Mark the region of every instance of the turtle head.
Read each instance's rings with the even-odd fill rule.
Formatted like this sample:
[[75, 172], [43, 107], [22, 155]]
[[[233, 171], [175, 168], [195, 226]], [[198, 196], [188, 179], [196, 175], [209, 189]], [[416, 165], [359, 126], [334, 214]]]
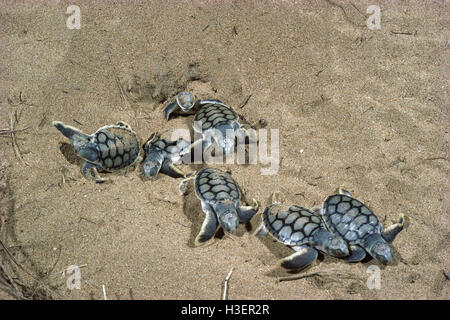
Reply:
[[330, 255], [334, 256], [335, 257], [344, 257], [349, 255], [349, 250], [347, 242], [340, 236], [336, 235], [332, 235], [329, 239], [329, 249]]
[[321, 251], [335, 257], [344, 257], [349, 255], [349, 250], [347, 242], [340, 236], [332, 233], [325, 229], [321, 229], [315, 233], [313, 237], [314, 246]]
[[175, 111], [178, 107], [184, 112], [186, 112], [193, 108], [196, 102], [195, 97], [195, 95], [191, 92], [179, 92], [175, 97], [171, 99], [170, 103], [165, 107], [164, 112], [164, 113], [166, 120], [169, 120], [169, 117], [171, 113]]
[[143, 173], [147, 178], [151, 178], [155, 177], [158, 173], [162, 165], [152, 159], [148, 159], [144, 161], [142, 168]]
[[231, 201], [222, 202], [215, 205], [214, 208], [215, 212], [217, 215], [220, 226], [221, 225], [225, 232], [229, 232], [233, 233], [238, 227], [239, 221], [235, 205]]
[[193, 108], [195, 104], [195, 95], [191, 92], [181, 92], [175, 97], [178, 106], [182, 109], [183, 112], [185, 112]]
[[150, 178], [154, 178], [159, 172], [162, 166], [163, 160], [164, 162], [164, 157], [160, 150], [151, 148], [146, 150], [147, 154], [142, 166], [142, 171], [145, 177]]
[[365, 243], [365, 247], [371, 256], [381, 263], [385, 265], [392, 263], [393, 259], [393, 254], [391, 249], [388, 243], [378, 234], [372, 234], [366, 239]]
[[62, 134], [71, 140], [72, 144], [77, 155], [86, 160], [92, 162], [98, 161], [98, 154], [96, 144], [92, 143], [90, 136], [82, 132], [78, 129], [68, 125], [66, 125], [62, 122], [58, 121], [54, 121], [53, 124]]

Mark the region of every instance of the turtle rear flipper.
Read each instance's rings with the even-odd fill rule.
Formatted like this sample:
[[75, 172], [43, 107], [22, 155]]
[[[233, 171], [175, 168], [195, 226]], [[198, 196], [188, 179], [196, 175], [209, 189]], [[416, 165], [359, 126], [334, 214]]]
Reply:
[[400, 213], [400, 217], [398, 222], [385, 229], [381, 234], [384, 240], [389, 243], [392, 243], [395, 238], [400, 231], [402, 231], [402, 230], [404, 226], [404, 215]]
[[237, 210], [239, 221], [244, 223], [250, 221], [253, 216], [258, 212], [260, 206], [257, 200], [253, 199], [253, 205], [251, 206], [243, 206], [239, 207], [239, 210]]
[[53, 121], [53, 125], [66, 137], [72, 140], [76, 137], [80, 139], [84, 139], [88, 140], [89, 136], [78, 129], [74, 127], [67, 125], [60, 121]]
[[[105, 179], [100, 177], [98, 170], [102, 169], [101, 167], [95, 164], [89, 162], [85, 162], [82, 167], [82, 175], [87, 179], [92, 179], [97, 183], [102, 183], [108, 180]], [[88, 176], [88, 171], [91, 174], [89, 175]]]
[[351, 197], [352, 197], [352, 194], [348, 191], [342, 188], [339, 188], [338, 191], [339, 194], [345, 195]]
[[216, 215], [211, 208], [207, 205], [203, 203], [202, 204], [202, 208], [205, 214], [205, 218], [202, 224], [201, 229], [197, 236], [195, 240], [195, 246], [199, 246], [203, 245], [214, 237], [218, 227], [218, 221]]
[[363, 260], [366, 256], [366, 250], [361, 247], [357, 245], [351, 245], [350, 248], [350, 255], [344, 258], [344, 260], [351, 263], [354, 262], [358, 262]]
[[172, 162], [166, 159], [167, 160], [164, 160], [161, 167], [160, 172], [169, 176], [173, 178], [185, 178], [186, 176], [186, 174], [175, 166]]
[[303, 269], [307, 267], [313, 263], [317, 259], [318, 254], [316, 250], [307, 245], [302, 245], [304, 246], [294, 247], [297, 252], [281, 260], [280, 261], [280, 266], [286, 269], [297, 270]]
[[253, 234], [255, 236], [263, 236], [267, 235], [268, 231], [263, 222], [262, 222], [258, 228], [257, 228]]

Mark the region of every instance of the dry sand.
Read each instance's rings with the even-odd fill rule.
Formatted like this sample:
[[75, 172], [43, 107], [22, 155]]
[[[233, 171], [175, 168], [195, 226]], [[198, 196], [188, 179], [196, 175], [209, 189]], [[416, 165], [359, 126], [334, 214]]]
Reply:
[[[65, 299], [103, 299], [102, 284], [109, 299], [220, 299], [224, 277], [235, 267], [229, 283], [229, 299], [449, 299], [449, 292], [448, 139], [448, 3], [439, 1], [381, 2], [381, 30], [368, 30], [364, 15], [371, 2], [329, 1], [283, 1], [261, 4], [249, 1], [221, 2], [106, 2], [75, 1], [81, 8], [81, 30], [69, 30], [66, 25], [68, 1], [47, 3], [2, 1], [0, 10], [1, 64], [0, 129], [8, 129], [12, 111], [16, 129], [29, 128], [14, 135], [23, 160], [15, 153], [10, 135], [0, 135], [0, 150], [7, 180], [3, 180], [1, 209], [7, 218], [1, 237], [20, 264], [56, 290]], [[251, 121], [266, 120], [269, 128], [280, 129], [281, 166], [277, 175], [260, 176], [260, 165], [227, 165], [248, 199], [255, 198], [264, 203], [274, 189], [283, 192], [283, 202], [311, 206], [319, 203], [339, 187], [344, 187], [374, 210], [386, 226], [397, 220], [400, 211], [407, 215], [407, 225], [394, 242], [395, 264], [381, 268], [381, 290], [371, 290], [366, 286], [367, 270], [375, 261], [351, 264], [323, 255], [307, 272], [337, 270], [337, 274], [278, 283], [277, 277], [289, 275], [276, 267], [277, 260], [291, 251], [269, 239], [257, 239], [242, 225], [236, 237], [218, 236], [211, 245], [195, 249], [192, 244], [202, 218], [198, 200], [190, 194], [184, 202], [178, 191], [179, 181], [162, 175], [154, 181], [142, 181], [138, 170], [120, 174], [105, 174], [112, 182], [99, 186], [81, 177], [81, 162], [73, 153], [66, 140], [50, 123], [58, 119], [92, 134], [98, 127], [121, 120], [129, 123], [144, 141], [152, 132], [189, 127], [192, 119], [180, 117], [166, 122], [161, 111], [171, 96], [182, 90], [192, 90], [201, 98], [219, 98]], [[68, 290], [62, 273], [69, 265], [84, 265], [80, 290]], [[37, 284], [30, 276], [10, 263], [10, 269], [25, 285]], [[251, 223], [253, 229], [259, 223], [259, 214]], [[238, 107], [251, 95], [243, 109]], [[118, 81], [125, 95], [123, 99]]]

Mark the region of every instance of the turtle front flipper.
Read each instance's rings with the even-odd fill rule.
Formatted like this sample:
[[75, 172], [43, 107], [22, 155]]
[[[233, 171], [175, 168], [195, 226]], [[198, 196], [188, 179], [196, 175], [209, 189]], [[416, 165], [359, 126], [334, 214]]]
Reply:
[[[92, 179], [97, 183], [102, 183], [108, 180], [105, 179], [100, 177], [100, 176], [98, 172], [99, 169], [103, 169], [101, 167], [97, 165], [86, 161], [83, 165], [82, 168], [82, 175], [87, 179]], [[88, 175], [88, 171], [89, 171], [90, 175]]]
[[351, 193], [348, 191], [342, 188], [339, 188], [338, 190], [339, 194], [345, 195], [351, 197], [352, 197]]
[[204, 245], [207, 242], [213, 238], [217, 230], [218, 226], [218, 221], [216, 215], [213, 211], [210, 206], [202, 202], [202, 209], [205, 214], [205, 218], [202, 224], [202, 227], [195, 240], [195, 245], [198, 246]]
[[185, 178], [186, 176], [186, 174], [175, 166], [170, 160], [166, 159], [167, 160], [164, 160], [161, 167], [160, 172], [169, 176], [173, 178]]
[[240, 206], [238, 211], [237, 209], [237, 211], [239, 220], [244, 223], [250, 221], [253, 216], [258, 212], [260, 205], [258, 201], [254, 199], [253, 200], [253, 205], [251, 206]]
[[362, 261], [366, 256], [366, 250], [361, 247], [357, 245], [351, 245], [350, 248], [350, 255], [344, 258], [344, 260], [351, 263], [356, 262]]
[[190, 181], [196, 178], [196, 172], [194, 171], [186, 176], [186, 178], [181, 181], [179, 186], [179, 190], [181, 195], [186, 195], [188, 190], [188, 186]]
[[399, 221], [395, 224], [392, 225], [383, 231], [382, 234], [381, 234], [384, 240], [389, 243], [392, 243], [395, 238], [400, 231], [402, 231], [402, 230], [404, 226], [404, 216], [405, 215], [401, 214], [400, 215]]
[[164, 108], [164, 115], [166, 120], [169, 120], [170, 114], [174, 112], [179, 107], [177, 102], [176, 99], [172, 99], [170, 103]]
[[127, 129], [131, 130], [131, 126], [127, 123], [122, 121], [118, 121], [116, 124], [116, 125], [124, 128]]
[[306, 268], [310, 265], [317, 259], [318, 253], [316, 250], [307, 245], [295, 247], [292, 248], [297, 251], [293, 254], [285, 258], [281, 259], [279, 263], [282, 268], [293, 270], [298, 270]]

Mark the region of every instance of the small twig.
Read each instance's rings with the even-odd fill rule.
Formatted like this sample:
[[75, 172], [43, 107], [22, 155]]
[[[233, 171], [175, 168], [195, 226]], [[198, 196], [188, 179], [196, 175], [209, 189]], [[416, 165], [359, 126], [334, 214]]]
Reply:
[[112, 65], [111, 56], [109, 53], [109, 61], [111, 66], [112, 66], [112, 70], [115, 81], [119, 89], [119, 93], [122, 100], [126, 108], [130, 109], [135, 113], [135, 117], [137, 116], [136, 113], [136, 112], [132, 107], [131, 109], [131, 104], [128, 101], [126, 97], [126, 95], [121, 85], [115, 69], [113, 65]]
[[363, 16], [366, 17], [366, 15], [362, 12], [361, 11], [355, 4], [350, 1], [349, 2], [352, 6], [353, 7]]
[[207, 28], [208, 30], [209, 24], [205, 26], [202, 30], [202, 32], [206, 30]]
[[295, 195], [299, 195], [303, 197], [304, 198], [306, 198], [304, 193], [295, 193]]
[[23, 104], [25, 101], [22, 97], [22, 91], [20, 91], [19, 96], [19, 102], [16, 103], [15, 104], [9, 96], [7, 99], [8, 102], [11, 106], [16, 107]]
[[130, 288], [129, 291], [130, 299], [133, 300], [134, 300], [134, 297], [132, 288]]
[[10, 284], [14, 287], [15, 291], [15, 293], [19, 299], [24, 299], [23, 295], [22, 294], [17, 285], [16, 281], [14, 281], [10, 275], [6, 270], [6, 269], [0, 260], [0, 270], [3, 270], [3, 274], [8, 278], [9, 284]]
[[297, 280], [310, 277], [318, 276], [322, 276], [322, 274], [326, 274], [330, 272], [324, 271], [317, 271], [319, 272], [315, 272], [307, 274], [297, 276], [287, 277], [283, 277], [278, 279], [278, 282], [289, 281]]
[[82, 126], [83, 126], [83, 124], [75, 119], [73, 119], [73, 121]]
[[325, 275], [332, 275], [341, 276], [346, 278], [350, 278], [354, 279], [361, 280], [361, 279], [357, 277], [350, 274], [343, 273], [339, 271], [335, 270], [325, 270], [323, 271], [319, 271], [297, 276], [287, 277], [282, 277], [277, 280], [278, 282], [289, 281], [297, 280], [312, 277], [317, 276], [321, 277]]
[[105, 285], [102, 285], [103, 294], [104, 298], [104, 300], [107, 300], [106, 291]]
[[15, 123], [13, 117], [13, 113], [15, 112], [11, 112], [10, 115], [10, 132], [12, 140], [14, 150], [17, 158], [19, 158], [24, 165], [29, 166], [29, 164], [24, 160], [22, 156], [19, 148], [16, 141], [15, 134], [15, 127], [14, 129]]
[[95, 222], [85, 217], [81, 216], [80, 217], [78, 222], [82, 222], [80, 221], [84, 220], [90, 223], [97, 225], [98, 223]]
[[224, 281], [224, 287], [223, 291], [222, 300], [227, 300], [228, 286], [228, 281], [229, 281], [233, 271], [234, 267], [232, 267], [230, 271], [226, 277]]
[[55, 187], [55, 184], [50, 184], [45, 190], [46, 192], [52, 188]]
[[241, 108], [242, 109], [249, 101], [252, 95], [253, 94], [250, 94], [239, 108]]
[[445, 157], [433, 157], [431, 158], [425, 158], [424, 160], [428, 161], [439, 160], [449, 160]]
[[[12, 131], [9, 129], [0, 129], [0, 135], [10, 135]], [[30, 126], [27, 127], [22, 129], [18, 129], [14, 130], [14, 133], [23, 131], [27, 130]]]
[[35, 276], [19, 263], [17, 261], [13, 255], [12, 255], [8, 249], [0, 239], [0, 245], [7, 254], [11, 261], [23, 271], [36, 281], [38, 283], [48, 290], [49, 292], [59, 296], [62, 296], [53, 290], [47, 285], [37, 278]]
[[166, 202], [170, 204], [174, 204], [173, 205], [178, 203], [179, 202], [167, 199], [157, 197], [154, 199], [161, 201]]
[[60, 244], [58, 248], [59, 249], [58, 256], [52, 267], [47, 271], [47, 276], [48, 278], [53, 271], [58, 263], [60, 259], [62, 250], [62, 246]]
[[414, 35], [414, 37], [417, 33], [417, 31], [411, 32], [402, 32], [396, 31], [392, 31], [389, 33], [396, 35]]

